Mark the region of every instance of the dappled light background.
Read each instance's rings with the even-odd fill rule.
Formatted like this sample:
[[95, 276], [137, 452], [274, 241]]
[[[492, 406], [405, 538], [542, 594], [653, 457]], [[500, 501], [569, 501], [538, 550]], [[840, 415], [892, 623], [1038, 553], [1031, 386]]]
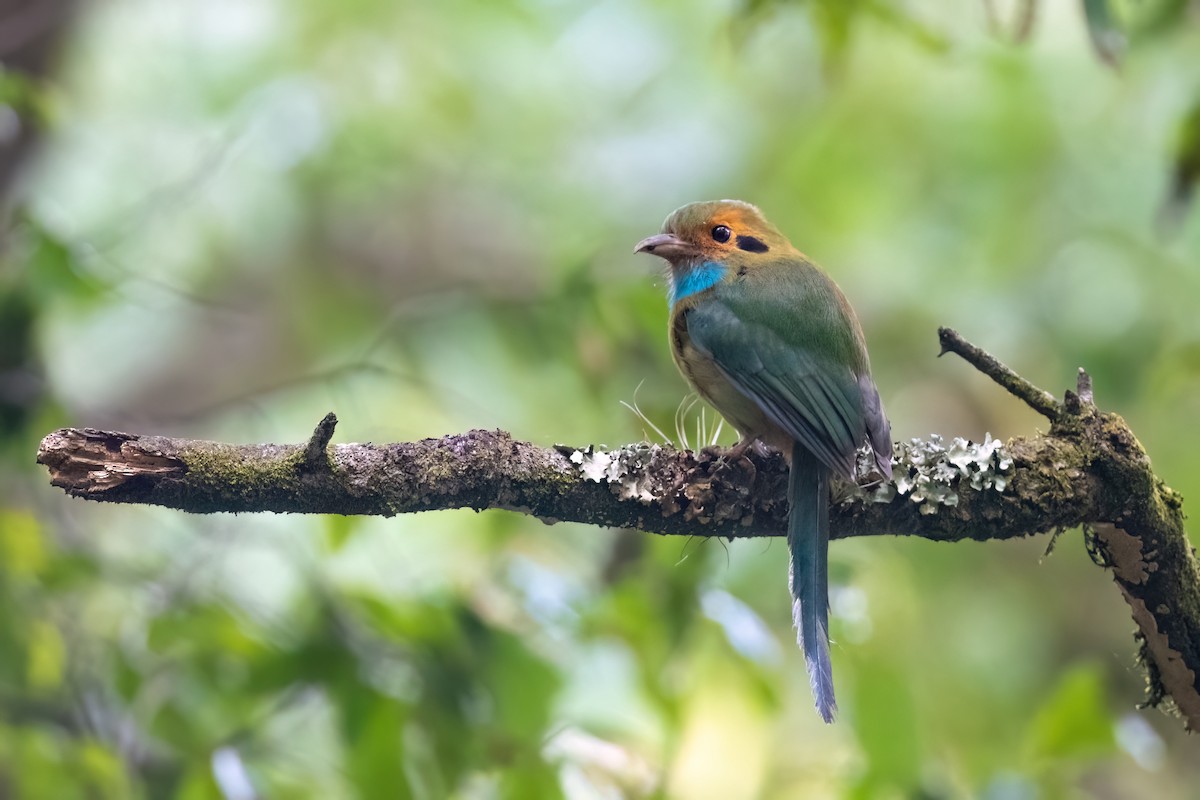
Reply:
[[1013, 4], [990, 4], [628, 0], [452, 0], [440, 3], [116, 0], [83, 6], [62, 47], [58, 73], [38, 86], [43, 138], [16, 191], [0, 286], [29, 316], [27, 365], [42, 387], [4, 434], [0, 459], [0, 794], [24, 797], [424, 798], [1195, 797], [1200, 760], [1177, 719], [1135, 706], [1145, 692], [1127, 607], [1074, 530], [1059, 540], [950, 545], [872, 537], [831, 546], [833, 663], [843, 714], [832, 728], [819, 723], [791, 629], [782, 541], [694, 541], [539, 522], [513, 513], [450, 512], [379, 519], [185, 514], [67, 500], [31, 462], [40, 436], [63, 424], [233, 441], [302, 441], [328, 410], [340, 417], [335, 441], [400, 441], [492, 427], [543, 445], [710, 439], [716, 419], [692, 404], [667, 352], [663, 276], [631, 247], [683, 202], [730, 196], [752, 201], [841, 284], [863, 319], [877, 380], [897, 437], [1031, 435], [1046, 423], [957, 360], [937, 356], [936, 326], [949, 324], [1058, 396], [1086, 366], [1102, 406], [1126, 416], [1164, 479], [1189, 499], [1200, 498], [1200, 214], [1159, 227], [1179, 123], [1200, 94], [1200, 28], [1193, 8], [1132, 42], [1117, 69], [1096, 55], [1081, 4], [1040, 4], [1029, 40], [1012, 42]]

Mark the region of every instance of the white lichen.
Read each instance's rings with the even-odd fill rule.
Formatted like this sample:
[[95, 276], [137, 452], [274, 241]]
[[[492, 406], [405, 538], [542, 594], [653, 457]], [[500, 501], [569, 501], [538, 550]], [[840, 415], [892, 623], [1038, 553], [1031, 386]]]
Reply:
[[657, 499], [654, 489], [653, 475], [646, 468], [651, 460], [663, 449], [658, 444], [637, 444], [627, 446], [614, 451], [597, 450], [594, 446], [574, 450], [569, 457], [571, 462], [578, 465], [585, 478], [597, 483], [608, 483], [621, 500], [636, 500], [643, 503], [650, 503]]
[[[921, 514], [935, 514], [941, 506], [954, 507], [959, 504], [961, 489], [965, 484], [978, 491], [991, 490], [1002, 492], [1007, 488], [1013, 461], [1001, 442], [986, 434], [981, 444], [958, 437], [946, 443], [940, 435], [933, 434], [927, 439], [914, 439], [894, 444], [893, 461], [893, 480], [881, 481], [875, 473], [876, 483], [868, 483], [875, 467], [873, 453], [868, 446], [860, 450], [857, 459], [857, 473], [862, 484], [854, 484], [844, 497], [845, 501], [889, 503], [899, 494], [918, 504]], [[610, 451], [593, 447], [572, 450], [569, 457], [588, 481], [609, 484], [620, 499], [637, 501], [648, 504], [657, 500], [655, 475], [646, 467], [664, 450], [661, 445], [641, 443]]]
[[[896, 443], [893, 456], [893, 481], [854, 487], [848, 497], [870, 502], [890, 502], [897, 494], [907, 495], [912, 502], [919, 504], [921, 514], [935, 514], [939, 506], [956, 507], [959, 502], [959, 490], [964, 481], [975, 490], [993, 489], [1002, 492], [1007, 488], [1012, 460], [1000, 441], [986, 434], [983, 443], [975, 443], [957, 436], [947, 445], [941, 436], [934, 434], [926, 440], [917, 439]], [[869, 448], [865, 447], [858, 454], [858, 474], [864, 478], [868, 477], [874, 462], [874, 457]]]

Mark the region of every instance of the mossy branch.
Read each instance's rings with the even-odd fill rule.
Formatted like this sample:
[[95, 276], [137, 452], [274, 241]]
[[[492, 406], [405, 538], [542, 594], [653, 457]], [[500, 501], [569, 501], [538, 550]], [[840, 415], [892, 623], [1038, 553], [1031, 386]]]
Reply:
[[[191, 512], [273, 512], [385, 515], [451, 508], [502, 509], [533, 515], [546, 522], [573, 521], [659, 533], [725, 537], [778, 536], [785, 530], [787, 466], [777, 454], [728, 461], [713, 451], [685, 452], [658, 445], [636, 444], [610, 451], [560, 446], [548, 449], [516, 440], [503, 431], [477, 431], [408, 443], [330, 445], [337, 419], [331, 413], [322, 420], [307, 443], [238, 445], [76, 428], [59, 429], [42, 440], [37, 460], [50, 468], [51, 483], [77, 498], [159, 505]], [[1147, 455], [1121, 417], [1096, 408], [1090, 379], [1081, 369], [1076, 387], [1060, 402], [951, 330], [939, 330], [943, 352], [955, 352], [1052, 421], [1049, 434], [998, 442], [914, 441], [897, 445], [893, 483], [840, 487], [832, 511], [833, 538], [878, 534], [919, 536], [942, 541], [1003, 539], [1084, 526], [1095, 559], [1110, 569], [1137, 622], [1153, 703], [1168, 696], [1191, 730], [1200, 726], [1200, 576], [1184, 530], [1180, 498], [1154, 475]]]

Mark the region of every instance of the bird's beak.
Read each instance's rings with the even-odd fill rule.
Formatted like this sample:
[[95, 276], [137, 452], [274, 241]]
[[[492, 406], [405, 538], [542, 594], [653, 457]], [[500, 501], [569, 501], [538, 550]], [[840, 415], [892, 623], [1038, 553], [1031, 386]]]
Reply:
[[663, 258], [669, 261], [673, 261], [697, 255], [699, 251], [694, 246], [684, 241], [674, 234], [668, 233], [661, 233], [643, 239], [635, 247], [634, 253], [646, 253]]

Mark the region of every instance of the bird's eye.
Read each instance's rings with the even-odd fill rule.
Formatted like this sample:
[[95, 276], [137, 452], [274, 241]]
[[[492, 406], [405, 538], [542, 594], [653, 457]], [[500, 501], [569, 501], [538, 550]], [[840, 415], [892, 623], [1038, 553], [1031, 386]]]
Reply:
[[730, 228], [723, 225], [718, 225], [713, 228], [711, 232], [712, 238], [719, 243], [723, 243], [728, 242], [732, 234]]

